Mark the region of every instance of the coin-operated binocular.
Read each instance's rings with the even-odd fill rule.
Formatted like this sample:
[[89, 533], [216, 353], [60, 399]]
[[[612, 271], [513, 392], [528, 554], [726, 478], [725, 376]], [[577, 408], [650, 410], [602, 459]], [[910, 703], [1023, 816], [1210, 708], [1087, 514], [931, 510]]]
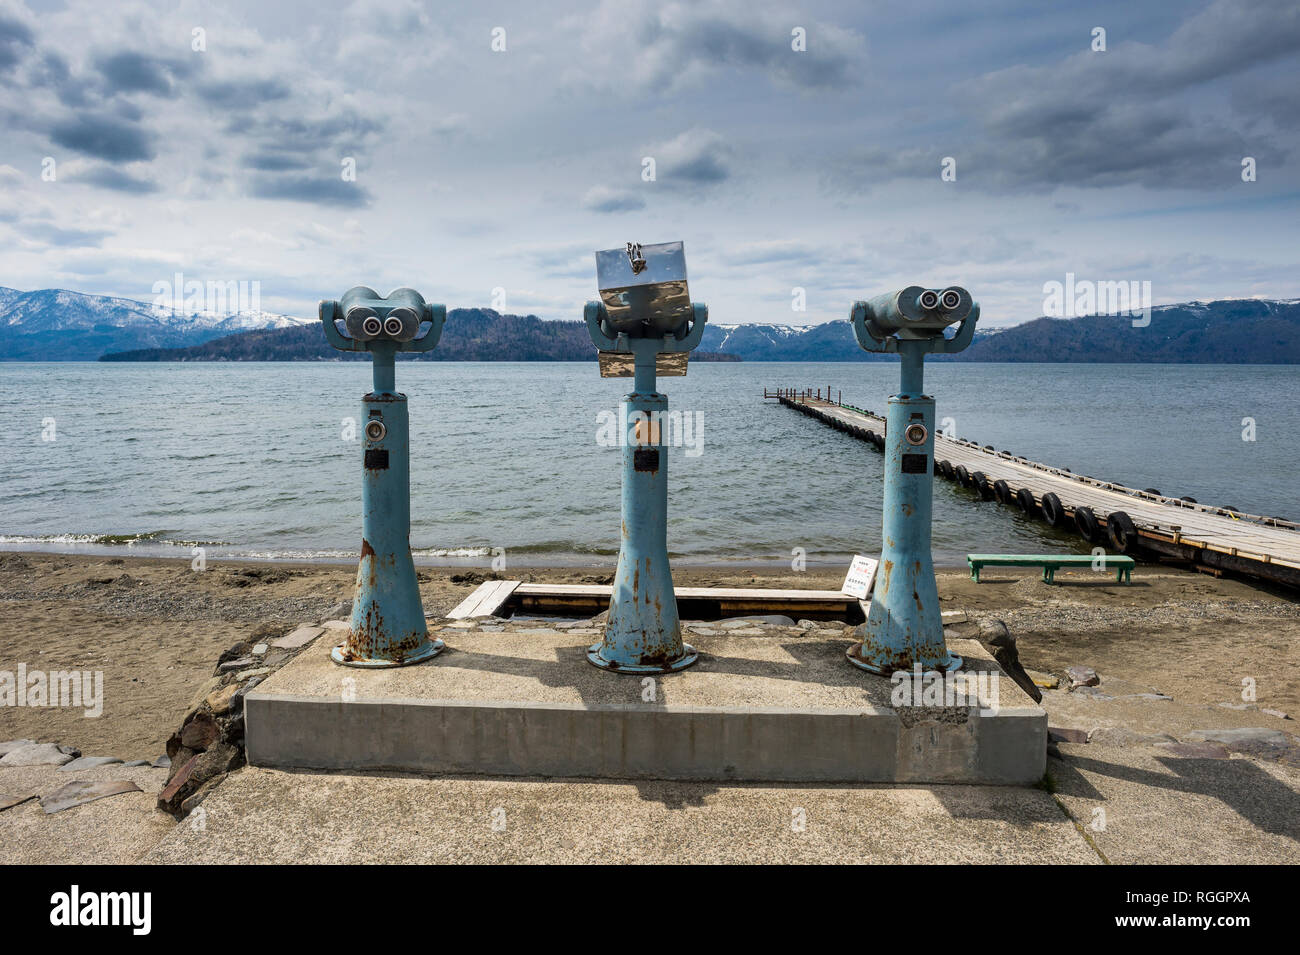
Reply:
[[685, 376], [690, 352], [699, 344], [707, 321], [707, 306], [690, 301], [682, 242], [675, 242], [596, 252], [597, 277], [601, 301], [587, 303], [583, 314], [598, 352], [601, 377], [633, 377], [633, 391], [624, 397], [622, 448], [622, 538], [604, 638], [588, 650], [588, 660], [595, 666], [621, 673], [646, 674], [681, 670], [697, 661], [697, 652], [683, 641], [666, 545], [667, 497], [667, 455], [661, 441], [668, 397], [657, 392], [656, 375]]
[[[882, 555], [867, 619], [854, 633], [862, 639], [848, 650], [849, 660], [864, 669], [881, 675], [912, 668], [952, 670], [961, 666], [961, 659], [949, 653], [945, 643], [931, 551], [931, 537], [935, 401], [923, 393], [923, 360], [926, 353], [956, 353], [970, 345], [980, 310], [966, 290], [955, 286], [939, 290], [911, 286], [898, 292], [855, 303], [850, 319], [860, 346], [867, 351], [899, 354], [902, 361], [900, 391], [889, 399], [886, 424]], [[953, 337], [944, 336], [945, 330], [957, 323]]]
[[368, 351], [372, 354], [373, 391], [362, 398], [363, 434], [363, 537], [349, 632], [343, 644], [331, 650], [334, 662], [355, 667], [390, 667], [417, 663], [431, 658], [444, 648], [443, 641], [429, 638], [409, 544], [410, 518], [409, 439], [407, 397], [395, 391], [395, 353], [428, 351], [436, 346], [446, 319], [446, 306], [429, 304], [412, 288], [399, 288], [385, 299], [372, 289], [358, 286], [349, 290], [339, 301], [321, 301], [318, 311], [330, 344], [341, 351]]

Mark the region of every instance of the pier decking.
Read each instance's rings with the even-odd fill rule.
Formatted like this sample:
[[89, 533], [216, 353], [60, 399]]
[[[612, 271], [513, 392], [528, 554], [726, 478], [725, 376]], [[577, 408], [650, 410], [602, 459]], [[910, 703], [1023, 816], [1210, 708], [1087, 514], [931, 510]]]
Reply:
[[[1127, 554], [1181, 559], [1213, 572], [1227, 571], [1300, 588], [1300, 524], [1279, 518], [1247, 514], [1136, 489], [1043, 464], [938, 432], [935, 436], [934, 473], [953, 480], [987, 499], [995, 499], [1047, 521], [1054, 515], [1057, 529], [1079, 534], [1094, 544], [1107, 543]], [[765, 396], [881, 449], [885, 422], [881, 415], [832, 400], [829, 388], [823, 391], [786, 389], [763, 392]], [[1081, 529], [1096, 526], [1090, 539]]]

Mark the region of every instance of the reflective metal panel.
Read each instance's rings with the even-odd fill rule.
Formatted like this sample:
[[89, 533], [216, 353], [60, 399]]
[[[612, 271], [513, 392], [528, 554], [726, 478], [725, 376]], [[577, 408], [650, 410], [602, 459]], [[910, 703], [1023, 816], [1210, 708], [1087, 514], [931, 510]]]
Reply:
[[692, 308], [688, 285], [683, 243], [679, 241], [643, 246], [631, 243], [625, 248], [596, 252], [597, 278], [601, 299], [606, 308], [610, 325], [617, 331], [659, 337], [674, 331], [691, 318]]

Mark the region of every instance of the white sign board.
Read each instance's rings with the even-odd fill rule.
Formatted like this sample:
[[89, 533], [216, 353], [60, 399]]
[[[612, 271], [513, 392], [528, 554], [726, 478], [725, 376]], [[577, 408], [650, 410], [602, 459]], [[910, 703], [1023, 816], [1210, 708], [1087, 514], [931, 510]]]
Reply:
[[865, 600], [872, 589], [879, 560], [861, 555], [855, 555], [841, 589], [843, 593], [861, 600]]

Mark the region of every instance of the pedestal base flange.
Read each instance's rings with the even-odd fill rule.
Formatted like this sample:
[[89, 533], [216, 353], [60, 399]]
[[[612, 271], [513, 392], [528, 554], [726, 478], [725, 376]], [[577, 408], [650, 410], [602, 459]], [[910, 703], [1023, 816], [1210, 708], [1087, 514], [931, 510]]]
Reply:
[[698, 661], [698, 652], [688, 644], [683, 644], [683, 653], [674, 660], [660, 664], [621, 664], [607, 659], [601, 655], [602, 644], [594, 644], [587, 651], [587, 661], [594, 666], [613, 672], [632, 675], [649, 675], [675, 672], [686, 669]]
[[359, 668], [389, 668], [413, 665], [429, 660], [441, 652], [446, 646], [444, 641], [439, 639], [430, 641], [413, 653], [399, 661], [383, 659], [375, 659], [357, 658], [345, 659], [343, 654], [344, 644], [334, 647], [330, 655], [332, 661], [340, 665]]
[[[888, 677], [900, 668], [892, 666], [888, 668], [883, 667], [862, 657], [863, 645], [860, 641], [850, 646], [845, 652], [847, 659], [858, 668], [877, 675]], [[926, 668], [946, 672], [952, 672], [960, 668], [963, 662], [962, 658], [949, 652], [948, 659], [942, 666]]]

